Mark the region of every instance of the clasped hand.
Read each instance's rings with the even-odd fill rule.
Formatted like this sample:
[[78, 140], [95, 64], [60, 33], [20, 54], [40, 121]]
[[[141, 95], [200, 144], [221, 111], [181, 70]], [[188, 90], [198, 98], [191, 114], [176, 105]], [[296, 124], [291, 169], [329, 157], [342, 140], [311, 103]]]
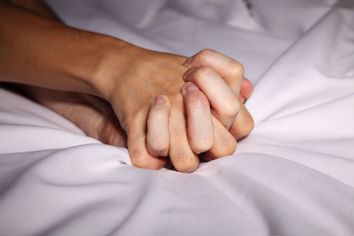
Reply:
[[244, 79], [242, 65], [238, 62], [217, 52], [210, 50], [204, 50], [188, 59], [177, 55], [143, 50], [135, 54], [132, 59], [128, 59], [122, 64], [126, 67], [121, 72], [117, 70], [103, 73], [110, 79], [113, 72], [115, 79], [103, 82], [108, 86], [104, 87], [106, 98], [112, 105], [124, 130], [127, 134], [127, 145], [133, 165], [144, 168], [155, 169], [163, 167], [169, 159], [176, 170], [184, 172], [190, 172], [196, 169], [200, 161], [198, 155], [203, 153], [203, 157], [210, 160], [231, 154], [235, 151], [238, 140], [248, 135], [253, 127], [253, 120], [241, 100], [249, 97], [252, 89], [250, 82]]
[[127, 145], [133, 166], [150, 169], [158, 169], [170, 163], [177, 171], [190, 172], [198, 167], [200, 159], [211, 160], [232, 154], [236, 149], [237, 141], [249, 134], [253, 127], [253, 119], [243, 104], [244, 100], [250, 97], [252, 90], [252, 84], [244, 78], [242, 64], [226, 56], [212, 50], [203, 50], [190, 58], [169, 54], [140, 49], [133, 52], [126, 52], [124, 61], [116, 60], [113, 54], [104, 64], [97, 76], [98, 86], [101, 95], [106, 101], [90, 95], [72, 94], [68, 92], [49, 91], [38, 88], [31, 89], [34, 99], [64, 116], [80, 127], [86, 134], [110, 145], [123, 146]]
[[[143, 49], [117, 38], [71, 28], [57, 21], [49, 11], [34, 2], [30, 4], [2, 1], [1, 6], [1, 34], [0, 73], [1, 81], [36, 86], [28, 94], [34, 99], [63, 115], [83, 129], [86, 134], [109, 144], [123, 144], [125, 134], [128, 149], [133, 165], [144, 168], [157, 169], [164, 166], [169, 161], [177, 171], [190, 172], [198, 168], [200, 157], [210, 160], [231, 154], [236, 150], [237, 141], [249, 134], [253, 127], [253, 121], [242, 100], [250, 96], [252, 86], [243, 76], [243, 68], [241, 64], [226, 56], [211, 50], [203, 50], [190, 58]], [[49, 92], [45, 88], [59, 91]]]

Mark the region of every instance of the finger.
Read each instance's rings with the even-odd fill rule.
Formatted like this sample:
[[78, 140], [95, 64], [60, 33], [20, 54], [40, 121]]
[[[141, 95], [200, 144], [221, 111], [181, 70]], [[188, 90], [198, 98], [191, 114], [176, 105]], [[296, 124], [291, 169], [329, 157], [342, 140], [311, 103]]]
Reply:
[[208, 150], [212, 147], [213, 141], [213, 127], [210, 108], [208, 101], [204, 94], [199, 90], [197, 86], [192, 83], [188, 82], [183, 86], [182, 90], [184, 105], [186, 111], [187, 121], [187, 132], [189, 144], [192, 150], [195, 154], [199, 154]]
[[212, 69], [208, 67], [201, 67], [197, 68], [191, 68], [185, 75], [185, 79], [194, 83], [201, 89], [208, 99], [213, 110], [213, 114], [217, 117], [226, 128], [229, 129], [234, 121], [235, 117], [239, 110], [240, 102], [237, 96], [227, 84], [219, 75], [219, 74]]
[[254, 121], [252, 117], [244, 105], [241, 102], [240, 111], [236, 117], [236, 118], [229, 131], [237, 140], [239, 140], [249, 135], [252, 130], [254, 127]]
[[211, 160], [230, 155], [235, 152], [236, 148], [237, 148], [237, 144], [236, 140], [222, 124], [214, 117], [212, 117], [214, 130], [214, 140], [213, 145], [210, 150], [203, 155], [203, 159], [207, 160]]
[[242, 95], [245, 99], [249, 99], [251, 96], [253, 92], [253, 85], [251, 81], [245, 78], [244, 78], [242, 82], [242, 86], [241, 88], [240, 95]]
[[148, 153], [146, 145], [145, 126], [146, 121], [142, 117], [134, 122], [130, 122], [126, 129], [128, 137], [128, 149], [133, 166], [146, 169], [158, 169], [162, 168], [165, 164], [165, 160], [160, 158], [156, 158], [152, 156]]
[[156, 97], [150, 107], [147, 123], [147, 147], [148, 151], [151, 155], [155, 157], [161, 156], [167, 156], [169, 147], [169, 123], [170, 103], [167, 97], [161, 95]]
[[245, 78], [242, 81], [242, 83], [240, 93], [240, 98], [242, 103], [243, 103], [250, 98], [253, 92], [253, 85], [251, 81]]
[[98, 139], [102, 142], [109, 145], [121, 147], [127, 147], [126, 140], [126, 136], [125, 132], [121, 127], [116, 117], [113, 118], [109, 117], [109, 120], [104, 123], [103, 122], [103, 126], [100, 126], [98, 130]]
[[[113, 110], [110, 104], [106, 101], [96, 97], [90, 95], [82, 94], [80, 96], [87, 101], [89, 105], [97, 111], [103, 119], [102, 123], [99, 126], [97, 130], [98, 135], [98, 139], [102, 142], [110, 145], [123, 147], [127, 147], [127, 136], [125, 132], [121, 126], [118, 119]], [[98, 120], [100, 119], [95, 119]], [[89, 125], [91, 124], [86, 124]]]
[[177, 171], [184, 172], [191, 172], [198, 168], [199, 164], [199, 158], [194, 154], [189, 145], [187, 136], [186, 121], [184, 116], [183, 101], [182, 96], [177, 96], [178, 101], [175, 101], [175, 105], [171, 110], [169, 126], [170, 128], [170, 145], [169, 154], [172, 164]]
[[231, 58], [213, 50], [209, 49], [204, 49], [196, 54], [185, 61], [184, 65], [190, 68], [195, 67], [209, 67], [214, 69], [225, 81], [233, 90], [237, 94], [239, 94], [241, 87], [241, 83], [243, 79], [244, 69], [242, 64], [235, 60]]

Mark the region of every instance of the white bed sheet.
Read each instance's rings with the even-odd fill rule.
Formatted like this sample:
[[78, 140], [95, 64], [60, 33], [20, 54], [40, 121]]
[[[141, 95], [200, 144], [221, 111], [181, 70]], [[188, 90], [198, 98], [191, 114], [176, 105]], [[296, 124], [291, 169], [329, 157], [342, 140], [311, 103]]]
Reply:
[[255, 119], [256, 126], [252, 134], [239, 144], [237, 152], [229, 157], [203, 164], [193, 174], [183, 174], [167, 170], [149, 171], [132, 167], [126, 149], [104, 145], [86, 136], [73, 124], [42, 106], [4, 90], [0, 90], [0, 235], [12, 236], [33, 235], [260, 235], [354, 235], [354, 12], [353, 1], [309, 0], [252, 0], [251, 14], [242, 1], [232, 0], [119, 1], [107, 0], [100, 1], [86, 0], [68, 1], [50, 0], [50, 5], [67, 24], [117, 36], [148, 48], [190, 55], [203, 48], [213, 48], [240, 60], [245, 65], [248, 77], [256, 83], [254, 94], [247, 104]]

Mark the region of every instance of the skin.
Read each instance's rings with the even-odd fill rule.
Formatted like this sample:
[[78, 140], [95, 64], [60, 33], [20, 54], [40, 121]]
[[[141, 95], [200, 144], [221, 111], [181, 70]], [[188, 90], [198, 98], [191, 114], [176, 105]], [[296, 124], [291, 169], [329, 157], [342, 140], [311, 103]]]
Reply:
[[15, 90], [20, 91], [24, 95], [50, 109], [58, 113], [75, 124], [89, 136], [96, 139], [100, 140], [101, 142], [115, 146], [119, 146], [126, 147], [126, 133], [121, 127], [119, 122], [110, 104], [104, 100], [91, 95], [74, 93], [72, 92], [65, 92], [42, 88], [35, 86], [21, 86]]
[[[231, 154], [236, 148], [235, 136], [238, 140], [248, 135], [253, 127], [253, 121], [242, 102], [251, 95], [252, 86], [248, 81], [243, 79], [243, 66], [234, 60], [212, 50], [204, 50], [190, 58], [177, 55], [146, 50], [115, 38], [74, 29], [49, 19], [50, 15], [43, 5], [35, 7], [27, 1], [16, 1], [16, 4], [37, 13], [37, 15], [8, 3], [1, 3], [0, 12], [0, 45], [3, 45], [0, 51], [0, 77], [3, 81], [17, 83], [35, 85], [25, 89], [33, 99], [53, 109], [74, 122], [89, 135], [114, 145], [124, 145], [126, 140], [132, 163], [139, 168], [157, 169], [163, 167], [169, 160], [177, 171], [190, 172], [198, 168], [199, 158], [197, 154], [204, 153], [207, 159], [213, 159]], [[90, 119], [83, 118], [82, 114], [89, 114]], [[46, 89], [62, 90], [54, 93]]]

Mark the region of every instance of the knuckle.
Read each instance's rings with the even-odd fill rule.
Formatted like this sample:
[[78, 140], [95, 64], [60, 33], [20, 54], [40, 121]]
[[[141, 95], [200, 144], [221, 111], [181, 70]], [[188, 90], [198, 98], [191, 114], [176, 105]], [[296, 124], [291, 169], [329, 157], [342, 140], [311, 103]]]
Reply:
[[230, 63], [230, 71], [229, 73], [233, 76], [238, 76], [236, 77], [243, 76], [244, 72], [244, 70], [245, 70], [243, 65], [240, 62], [233, 60]]
[[225, 155], [229, 155], [235, 152], [237, 145], [237, 144], [236, 140], [232, 137], [228, 138], [225, 144]]
[[212, 148], [213, 143], [212, 139], [206, 138], [202, 139], [194, 140], [191, 142], [191, 147], [194, 153], [199, 154], [200, 154], [209, 150]]
[[237, 145], [236, 139], [231, 136], [230, 136], [224, 140], [224, 143], [222, 151], [220, 154], [222, 156], [227, 156], [232, 154], [235, 152]]
[[217, 146], [213, 147], [213, 149], [211, 155], [214, 159], [219, 158], [230, 155], [234, 153], [237, 147], [237, 143], [234, 137], [230, 135], [228, 137], [223, 139], [221, 144]]
[[132, 160], [132, 162], [133, 166], [137, 167], [137, 168], [153, 170], [158, 170], [162, 168], [165, 164], [165, 162], [164, 161], [160, 159], [155, 159], [158, 161], [151, 162], [153, 161], [148, 161], [140, 159], [138, 160]]
[[153, 159], [149, 156], [148, 155], [145, 151], [140, 148], [137, 148], [133, 149], [129, 149], [129, 153], [131, 157], [131, 161], [133, 166], [139, 168], [145, 169], [156, 170], [160, 169], [165, 165], [165, 161], [161, 159], [156, 159], [158, 158]]
[[144, 161], [140, 160], [136, 160], [132, 159], [131, 161], [132, 161], [133, 166], [139, 168], [146, 169], [147, 165], [148, 164]]
[[168, 145], [165, 144], [167, 143], [159, 142], [152, 142], [154, 143], [150, 143], [148, 148], [149, 152], [151, 155], [156, 157], [159, 156], [166, 156], [168, 151]]
[[199, 51], [195, 57], [195, 59], [201, 62], [205, 62], [209, 60], [210, 56], [212, 55], [214, 51], [211, 49], [204, 49], [200, 51]]
[[199, 164], [199, 163], [195, 157], [192, 156], [194, 155], [185, 155], [187, 154], [182, 152], [178, 154], [175, 156], [175, 160], [173, 163], [174, 168], [178, 171], [181, 172], [188, 173], [192, 172], [198, 168]]
[[247, 121], [248, 133], [248, 134], [253, 130], [255, 125], [254, 120], [250, 115], [250, 119], [248, 123]]
[[129, 155], [130, 155], [133, 165], [135, 165], [135, 163], [139, 165], [144, 164], [142, 163], [144, 159], [145, 158], [140, 158], [146, 155], [145, 154], [144, 151], [139, 148], [133, 148], [128, 146]]
[[252, 117], [250, 116], [248, 120], [244, 122], [244, 124], [240, 128], [237, 138], [238, 140], [243, 138], [249, 135], [254, 128], [254, 121]]
[[174, 165], [175, 169], [180, 172], [187, 173], [188, 173], [192, 172], [198, 168], [198, 164], [194, 163], [189, 163], [183, 162], [183, 164]]

